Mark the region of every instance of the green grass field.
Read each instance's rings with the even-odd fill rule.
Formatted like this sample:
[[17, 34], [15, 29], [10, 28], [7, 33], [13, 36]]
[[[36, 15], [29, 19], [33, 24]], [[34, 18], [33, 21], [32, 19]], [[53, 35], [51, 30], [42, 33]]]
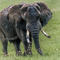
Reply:
[[[32, 47], [33, 56], [16, 56], [15, 50], [13, 44], [10, 44], [9, 42], [8, 47], [8, 52], [9, 56], [3, 56], [2, 47], [1, 41], [0, 44], [0, 60], [60, 60], [60, 27], [59, 29], [60, 25], [60, 0], [0, 0], [0, 11], [9, 6], [10, 5], [14, 4], [18, 4], [22, 2], [28, 3], [41, 2], [41, 1], [47, 4], [49, 8], [50, 8], [53, 14], [52, 18], [45, 27], [42, 28], [52, 37], [50, 39], [46, 37], [40, 32], [40, 38], [39, 36], [40, 40], [40, 45], [42, 50], [44, 54], [44, 56], [39, 55], [36, 50], [34, 45], [34, 41]], [[24, 47], [22, 43], [21, 44], [21, 49], [23, 53], [24, 51]]]

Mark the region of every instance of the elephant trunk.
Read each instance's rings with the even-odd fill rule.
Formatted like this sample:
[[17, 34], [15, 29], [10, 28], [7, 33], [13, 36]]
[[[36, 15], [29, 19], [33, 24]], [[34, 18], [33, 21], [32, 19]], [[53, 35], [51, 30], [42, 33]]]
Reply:
[[35, 46], [35, 48], [36, 48], [38, 53], [42, 55], [43, 55], [43, 54], [40, 47], [39, 42], [39, 30], [35, 30], [31, 32], [31, 34], [33, 38]]
[[31, 32], [34, 42], [36, 49], [40, 48], [39, 43], [39, 33], [36, 31], [32, 32]]

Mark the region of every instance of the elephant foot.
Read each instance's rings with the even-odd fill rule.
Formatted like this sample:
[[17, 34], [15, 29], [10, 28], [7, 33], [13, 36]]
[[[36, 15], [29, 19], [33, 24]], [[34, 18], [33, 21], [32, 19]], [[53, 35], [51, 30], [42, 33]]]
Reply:
[[24, 50], [23, 56], [27, 56], [27, 52], [25, 51]]
[[36, 50], [38, 51], [37, 52], [41, 55], [43, 55], [43, 53], [40, 48]]
[[19, 51], [15, 54], [18, 56], [22, 56], [22, 53], [23, 52]]
[[3, 54], [4, 56], [8, 56], [8, 53], [4, 52]]
[[27, 55], [32, 55], [32, 53], [33, 52], [29, 51], [28, 50]]
[[32, 55], [32, 53], [31, 48], [28, 48], [27, 51], [27, 55]]
[[32, 55], [31, 49], [29, 52], [28, 50], [24, 52], [23, 55], [23, 56]]

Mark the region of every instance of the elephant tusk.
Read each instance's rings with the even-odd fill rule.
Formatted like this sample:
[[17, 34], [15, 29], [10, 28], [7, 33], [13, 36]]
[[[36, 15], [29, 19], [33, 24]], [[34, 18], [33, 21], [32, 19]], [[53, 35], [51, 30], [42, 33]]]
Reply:
[[29, 31], [27, 29], [27, 33], [26, 38], [28, 43], [30, 43], [29, 36]]
[[42, 28], [41, 31], [46, 37], [51, 38]]

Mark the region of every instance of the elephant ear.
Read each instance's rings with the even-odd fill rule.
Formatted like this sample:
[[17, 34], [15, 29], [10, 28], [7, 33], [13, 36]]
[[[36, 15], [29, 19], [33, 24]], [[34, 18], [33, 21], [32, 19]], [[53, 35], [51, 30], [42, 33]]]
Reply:
[[20, 11], [24, 13], [25, 12], [27, 11], [28, 4], [24, 4], [20, 9]]
[[43, 27], [44, 26], [45, 26], [51, 18], [52, 16], [52, 12], [51, 11], [47, 6], [47, 5], [41, 2], [39, 2], [35, 3], [39, 6], [39, 10], [41, 14], [40, 15], [40, 21]]
[[25, 19], [25, 15], [28, 7], [28, 4], [24, 4], [20, 9], [20, 13], [23, 19]]
[[18, 13], [20, 9], [24, 4], [17, 4], [19, 5], [15, 5], [10, 8], [9, 13]]
[[20, 12], [20, 8], [26, 3], [20, 3], [22, 4], [15, 5], [11, 7], [9, 11], [8, 16], [10, 22], [14, 22], [15, 24], [15, 28], [18, 29], [24, 29], [25, 31], [25, 22], [22, 18]]
[[20, 3], [22, 4], [14, 5], [12, 6], [9, 11], [8, 16], [8, 18], [11, 20], [15, 20], [13, 19], [18, 20], [21, 18], [20, 12], [20, 9], [24, 4], [25, 3]]

